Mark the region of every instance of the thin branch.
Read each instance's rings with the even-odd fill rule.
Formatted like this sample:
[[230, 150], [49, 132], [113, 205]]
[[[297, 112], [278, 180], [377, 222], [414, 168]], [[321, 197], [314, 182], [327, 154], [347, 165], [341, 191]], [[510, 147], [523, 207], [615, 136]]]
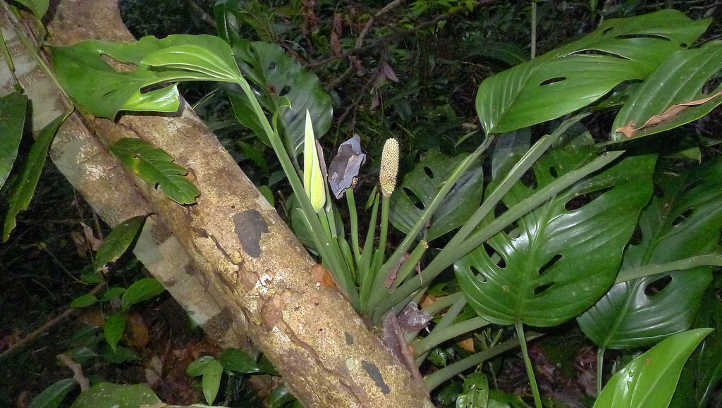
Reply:
[[64, 354], [58, 354], [57, 357], [63, 364], [73, 372], [73, 378], [80, 386], [82, 392], [87, 391], [90, 387], [88, 378], [84, 376], [82, 366], [78, 363], [73, 360], [68, 356]]

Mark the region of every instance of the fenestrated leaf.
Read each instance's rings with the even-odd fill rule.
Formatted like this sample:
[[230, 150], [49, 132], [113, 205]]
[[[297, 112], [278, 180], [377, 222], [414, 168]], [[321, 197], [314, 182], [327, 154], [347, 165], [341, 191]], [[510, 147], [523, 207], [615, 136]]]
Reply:
[[[273, 115], [278, 112], [280, 132], [284, 139], [289, 155], [296, 156], [302, 151], [304, 138], [305, 112], [309, 110], [316, 137], [320, 139], [330, 128], [333, 111], [331, 98], [323, 89], [317, 77], [313, 72], [306, 70], [297, 62], [286, 54], [279, 45], [262, 42], [249, 42], [239, 38], [232, 46], [239, 66], [244, 75], [256, 86], [259, 92], [259, 103]], [[243, 125], [248, 127], [258, 135], [262, 135], [257, 121], [248, 104], [245, 94], [236, 86], [226, 87], [236, 117]], [[286, 98], [291, 107], [283, 108], [282, 98]]]
[[124, 309], [126, 309], [133, 305], [153, 298], [164, 292], [164, 288], [160, 282], [153, 278], [144, 278], [134, 282], [124, 291], [121, 300], [121, 304]]
[[28, 408], [54, 408], [58, 407], [66, 396], [76, 385], [76, 381], [70, 377], [65, 379], [62, 379], [52, 384], [46, 388], [32, 400], [28, 406]]
[[49, 0], [13, 0], [23, 5], [32, 11], [32, 12], [38, 19], [42, 19], [46, 13], [49, 7]]
[[123, 255], [137, 235], [145, 220], [145, 216], [138, 216], [127, 220], [116, 226], [108, 235], [104, 240], [102, 245], [98, 250], [94, 262], [94, 266], [96, 270], [103, 268], [107, 263], [116, 261], [119, 257]]
[[15, 180], [9, 187], [8, 197], [9, 207], [4, 221], [2, 241], [6, 243], [11, 232], [15, 227], [17, 214], [27, 209], [31, 201], [44, 166], [49, 148], [58, 128], [63, 122], [67, 115], [61, 115], [42, 129], [32, 146], [24, 163], [21, 171]]
[[102, 408], [106, 407], [121, 408], [137, 408], [143, 405], [154, 406], [162, 402], [147, 384], [123, 385], [108, 383], [99, 383], [94, 385], [88, 390], [80, 394], [70, 408]]
[[631, 18], [606, 20], [593, 32], [578, 40], [556, 49], [534, 59], [486, 79], [479, 87], [476, 100], [476, 110], [486, 133], [503, 133], [556, 118], [581, 108], [597, 100], [623, 81], [644, 79], [670, 54], [693, 42], [706, 30], [711, 20], [693, 21], [680, 12], [673, 10], [663, 10]]
[[16, 159], [20, 142], [22, 138], [28, 104], [28, 100], [26, 96], [16, 92], [0, 98], [0, 188], [4, 185]]
[[188, 171], [173, 162], [174, 158], [164, 151], [140, 139], [130, 138], [123, 138], [112, 145], [110, 149], [113, 154], [120, 159], [124, 166], [145, 181], [157, 186], [171, 199], [180, 204], [192, 204], [200, 193], [196, 187], [184, 177]]
[[[624, 275], [626, 270], [652, 264], [661, 264], [711, 252], [716, 249], [722, 226], [722, 161], [718, 160], [710, 164], [690, 171], [677, 171], [670, 169], [658, 170], [656, 183], [663, 195], [655, 197], [639, 217], [641, 240], [637, 245], [631, 245], [626, 249], [620, 275]], [[692, 323], [702, 295], [712, 279], [711, 269], [703, 267], [673, 273], [646, 277], [617, 284], [591, 308], [577, 319], [584, 334], [600, 347], [613, 349], [637, 347], [652, 344], [667, 336], [688, 329]]]
[[[236, 82], [241, 75], [235, 62], [229, 45], [218, 37], [207, 35], [190, 35], [178, 34], [159, 39], [148, 35], [135, 42], [123, 43], [91, 40], [64, 47], [52, 47], [53, 63], [58, 79], [75, 103], [96, 116], [114, 118], [119, 110], [174, 112], [179, 108], [179, 99], [176, 85], [168, 82], [189, 81], [194, 80]], [[107, 55], [120, 62], [134, 65], [134, 69], [118, 72], [103, 60], [103, 55]], [[161, 85], [161, 88], [146, 92], [142, 90], [153, 85]]]
[[674, 408], [681, 408], [694, 407], [703, 408], [707, 406], [717, 386], [722, 378], [722, 331], [722, 304], [717, 294], [722, 285], [722, 280], [718, 277], [715, 283], [710, 287], [705, 295], [694, 323], [695, 328], [713, 327], [717, 330], [706, 338], [687, 363], [681, 375], [678, 387], [670, 406]]
[[[445, 182], [460, 162], [466, 158], [467, 154], [462, 154], [452, 157], [447, 156], [437, 151], [429, 151], [413, 170], [404, 176], [401, 184], [392, 195], [390, 220], [393, 226], [404, 233], [408, 233], [416, 222], [421, 216], [424, 210], [418, 207], [416, 202], [425, 208], [430, 204]], [[472, 165], [465, 174], [461, 176], [449, 193], [444, 201], [432, 216], [429, 225], [425, 239], [430, 241], [441, 236], [462, 225], [480, 204], [483, 190], [483, 170], [480, 162]]]
[[622, 141], [654, 134], [677, 127], [706, 115], [722, 103], [722, 84], [709, 95], [702, 95], [703, 87], [708, 81], [718, 75], [722, 66], [722, 41], [712, 41], [698, 48], [681, 50], [674, 53], [661, 64], [657, 68], [631, 96], [617, 115], [612, 126], [611, 140]]
[[108, 344], [112, 350], [116, 349], [117, 345], [125, 330], [127, 319], [126, 313], [122, 312], [115, 312], [107, 317], [104, 324], [104, 336]]
[[600, 394], [594, 404], [594, 408], [663, 408], [667, 407], [672, 397], [683, 367], [688, 358], [704, 337], [710, 333], [713, 329], [695, 329], [668, 338], [635, 359], [612, 377]]
[[[614, 281], [624, 248], [632, 233], [639, 213], [647, 202], [652, 191], [652, 175], [656, 159], [651, 156], [633, 156], [590, 178], [582, 180], [517, 221], [514, 237], [502, 231], [487, 242], [490, 247], [502, 261], [496, 261], [483, 245], [455, 264], [457, 278], [470, 304], [480, 316], [498, 324], [510, 324], [521, 322], [534, 326], [548, 327], [560, 324], [576, 316], [602, 296]], [[597, 155], [593, 146], [547, 152], [533, 167], [536, 185], [530, 187], [518, 182], [504, 198], [504, 205], [510, 207], [564, 174], [581, 166]], [[481, 274], [475, 277], [473, 270]]]

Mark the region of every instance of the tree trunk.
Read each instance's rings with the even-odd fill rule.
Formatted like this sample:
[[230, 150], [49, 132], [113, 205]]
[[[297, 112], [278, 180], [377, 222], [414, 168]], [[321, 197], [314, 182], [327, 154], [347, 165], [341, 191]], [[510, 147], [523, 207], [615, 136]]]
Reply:
[[[431, 406], [423, 384], [414, 378], [368, 329], [340, 293], [313, 280], [310, 268], [315, 264], [284, 223], [191, 109], [183, 103], [180, 113], [172, 116], [124, 115], [116, 122], [74, 114], [63, 126], [52, 147], [51, 159], [107, 223], [113, 225], [134, 215], [151, 213], [135, 251], [138, 257], [181, 304], [203, 323], [206, 331], [223, 345], [242, 345], [245, 334], [272, 361], [295, 396], [307, 407], [414, 407]], [[184, 207], [173, 202], [138, 178], [126, 174], [104, 147], [123, 137], [142, 138], [172, 155], [177, 163], [190, 170], [188, 176], [201, 192], [196, 204]], [[51, 44], [64, 45], [87, 39], [126, 41], [133, 39], [121, 21], [115, 0], [62, 0], [52, 5], [46, 20]], [[33, 101], [33, 112], [52, 119], [64, 109], [65, 103], [43, 73], [29, 61], [16, 57], [20, 79]], [[7, 39], [11, 35], [4, 14], [2, 26]], [[16, 41], [10, 46], [16, 54], [21, 47]], [[36, 130], [43, 120], [36, 118]]]

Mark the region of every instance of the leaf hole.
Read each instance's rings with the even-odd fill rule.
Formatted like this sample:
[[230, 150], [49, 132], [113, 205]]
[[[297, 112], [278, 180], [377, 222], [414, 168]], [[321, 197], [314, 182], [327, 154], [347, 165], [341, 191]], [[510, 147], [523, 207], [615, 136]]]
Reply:
[[495, 218], [497, 218], [503, 214], [508, 210], [508, 208], [505, 204], [500, 201], [495, 207], [494, 210], [494, 214]]
[[281, 90], [281, 91], [279, 94], [279, 96], [284, 96], [288, 94], [291, 90], [291, 88], [289, 85], [285, 85]]
[[624, 34], [618, 35], [614, 38], [621, 39], [639, 39], [643, 38], [654, 39], [659, 39], [667, 41], [671, 41], [670, 39], [662, 35], [656, 34], [645, 34], [639, 33], [637, 34]]
[[553, 167], [553, 166], [549, 168], [549, 172], [552, 177], [556, 178], [558, 177], [558, 173], [555, 167]]
[[542, 294], [553, 286], [554, 282], [549, 282], [551, 283], [546, 283], [535, 287], [534, 290], [534, 296], [538, 296]]
[[591, 192], [578, 195], [569, 200], [565, 205], [565, 209], [568, 211], [574, 211], [579, 209], [587, 205], [614, 187], [610, 186], [605, 188]]
[[520, 180], [523, 185], [531, 189], [536, 189], [537, 187], [537, 181], [536, 176], [533, 171], [533, 170], [530, 169], [522, 176]]
[[519, 229], [518, 224], [516, 221], [504, 228], [503, 231], [505, 233], [509, 236], [509, 238], [513, 239], [517, 238], [520, 234], [521, 232]]
[[655, 197], [659, 198], [663, 198], [664, 196], [664, 192], [660, 186], [656, 184], [654, 186], [653, 193]]
[[683, 42], [684, 43], [680, 43], [680, 47], [684, 48], [688, 48], [688, 44]]
[[402, 187], [407, 196], [414, 206], [420, 210], [424, 210], [424, 206], [423, 202], [419, 199], [413, 191], [406, 187]]
[[538, 85], [543, 86], [563, 81], [567, 79], [566, 77], [554, 77], [543, 81]]
[[434, 175], [432, 170], [428, 166], [424, 166], [423, 169], [425, 174], [430, 178], [434, 178]]
[[493, 247], [486, 243], [483, 244], [483, 245], [486, 252], [490, 259], [497, 267], [502, 269], [506, 267], [506, 264], [504, 259]]
[[562, 258], [562, 255], [558, 254], [557, 254], [553, 256], [551, 260], [550, 260], [539, 269], [539, 273], [540, 277], [542, 275], [547, 271]]
[[672, 279], [671, 275], [667, 275], [663, 277], [655, 280], [646, 286], [644, 291], [646, 296], [652, 297], [658, 294], [662, 291], [671, 283]]
[[276, 62], [273, 61], [269, 63], [268, 68], [269, 71], [276, 71], [274, 70], [278, 67], [277, 66]]
[[475, 272], [476, 279], [482, 283], [487, 283], [488, 280], [485, 274], [477, 268], [472, 266], [471, 268], [473, 272]]
[[576, 51], [569, 54], [570, 55], [590, 55], [603, 56], [626, 60], [630, 59], [620, 54], [615, 53], [607, 51], [596, 49], [584, 49], [582, 50]]
[[610, 28], [605, 29], [602, 34], [605, 35], [612, 31], [615, 28], [613, 27], [608, 27]]
[[694, 211], [695, 210], [691, 208], [689, 209], [688, 209], [678, 216], [672, 221], [672, 225], [675, 226], [681, 223], [692, 215]]

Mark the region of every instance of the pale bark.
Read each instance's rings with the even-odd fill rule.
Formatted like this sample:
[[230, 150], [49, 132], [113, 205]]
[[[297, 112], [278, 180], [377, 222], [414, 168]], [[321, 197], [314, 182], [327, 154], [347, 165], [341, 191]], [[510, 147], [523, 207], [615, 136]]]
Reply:
[[[221, 331], [226, 333], [240, 327], [275, 365], [294, 394], [307, 407], [419, 407], [431, 405], [422, 383], [414, 378], [369, 330], [339, 292], [315, 282], [310, 271], [314, 263], [281, 219], [195, 114], [185, 104], [175, 117], [123, 115], [117, 122], [87, 117], [74, 119], [66, 126], [77, 126], [78, 130], [70, 130], [67, 144], [52, 158], [88, 201], [111, 224], [136, 214], [155, 213], [140, 242], [142, 247], [149, 241], [158, 249], [147, 255], [140, 246], [136, 252], [182, 304], [184, 296], [172, 290], [188, 283], [166, 277], [162, 273], [183, 268], [207, 290], [209, 303], [216, 303], [222, 320], [229, 323]], [[189, 179], [202, 191], [197, 204], [184, 207], [172, 202], [155, 189], [136, 178], [126, 176], [103, 146], [122, 137], [139, 137], [167, 151], [182, 166], [189, 169]], [[59, 45], [89, 39], [128, 40], [132, 38], [120, 20], [115, 0], [63, 0], [52, 6], [48, 23], [51, 43]], [[260, 231], [260, 239], [255, 240], [244, 231]], [[96, 133], [102, 142], [88, 136]]]

